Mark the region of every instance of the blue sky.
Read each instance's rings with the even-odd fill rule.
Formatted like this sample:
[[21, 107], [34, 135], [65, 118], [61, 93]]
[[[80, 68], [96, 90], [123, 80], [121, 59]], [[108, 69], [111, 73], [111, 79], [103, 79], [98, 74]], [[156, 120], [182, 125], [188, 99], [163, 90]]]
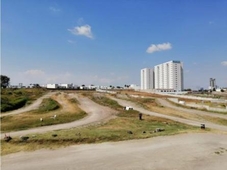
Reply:
[[23, 84], [37, 83], [41, 84], [52, 83], [74, 83], [79, 85], [84, 84], [88, 85], [92, 84], [99, 85], [116, 85], [135, 84], [140, 85], [140, 70], [147, 67], [150, 68], [158, 64], [172, 60], [181, 60], [184, 64], [184, 80], [185, 88], [197, 89], [201, 87], [207, 88], [209, 85], [209, 78], [216, 78], [216, 84], [222, 87], [227, 87], [227, 0], [117, 0], [1, 0], [1, 74], [9, 76], [12, 84], [25, 83]]

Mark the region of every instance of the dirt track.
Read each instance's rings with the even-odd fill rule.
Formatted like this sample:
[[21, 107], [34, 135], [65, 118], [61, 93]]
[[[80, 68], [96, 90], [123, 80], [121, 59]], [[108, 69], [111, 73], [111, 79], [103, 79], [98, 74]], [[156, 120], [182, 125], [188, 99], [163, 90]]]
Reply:
[[26, 107], [21, 108], [16, 110], [1, 114], [0, 117], [2, 117], [12, 115], [18, 114], [29, 111], [37, 109], [40, 105], [44, 98], [48, 98], [54, 94], [55, 94], [54, 92], [50, 92], [46, 94], [35, 101], [31, 104]]
[[197, 110], [195, 109], [190, 109], [176, 106], [170, 102], [166, 100], [161, 98], [157, 98], [157, 100], [161, 105], [171, 108], [179, 110], [185, 112], [192, 114], [205, 115], [205, 116], [216, 117], [224, 119], [227, 119], [227, 115], [216, 113], [209, 112]]
[[[227, 169], [227, 135], [223, 134], [202, 133], [200, 134], [187, 134], [163, 137], [159, 137], [142, 140], [135, 140], [119, 142], [113, 142], [98, 144], [75, 145], [63, 149], [53, 150], [40, 150], [28, 153], [24, 152], [2, 156], [2, 170], [30, 170], [31, 168], [35, 170], [48, 170], [52, 169], [59, 170], [72, 170], [76, 169], [83, 170], [138, 170], [178, 170], [176, 169], [192, 170], [196, 169], [203, 170], [223, 170]], [[71, 97], [77, 98], [80, 103], [80, 108], [87, 112], [89, 116], [81, 120], [70, 123], [33, 129], [17, 132], [10, 133], [11, 136], [16, 136], [34, 133], [40, 133], [57, 129], [62, 129], [85, 125], [92, 123], [99, 122], [113, 117], [116, 112], [107, 107], [101, 106], [86, 98], [74, 94], [70, 94]], [[123, 106], [131, 105], [137, 110], [145, 114], [168, 118], [174, 120], [184, 123], [199, 126], [201, 122], [188, 120], [184, 119], [148, 111], [133, 103], [125, 100], [115, 99]], [[214, 124], [208, 122], [206, 125], [213, 128], [227, 131], [227, 127]]]
[[197, 169], [202, 170], [227, 170], [227, 135], [219, 134], [212, 134], [206, 133], [204, 134], [186, 134], [173, 136], [159, 137], [142, 140], [135, 140], [119, 142], [114, 142], [98, 144], [94, 144], [78, 145], [56, 150], [41, 150], [29, 153], [18, 153], [5, 156], [2, 157], [2, 169], [5, 170], [41, 170], [39, 169], [46, 170], [72, 170], [76, 169], [81, 170], [154, 170], [193, 170]]
[[203, 123], [207, 124], [206, 125], [206, 127], [215, 129], [223, 131], [227, 131], [227, 126], [218, 125], [207, 121], [200, 121], [185, 119], [177, 117], [166, 115], [150, 111], [147, 110], [139, 106], [132, 102], [120, 99], [115, 98], [113, 97], [109, 97], [112, 99], [118, 102], [120, 105], [125, 106], [132, 106], [134, 110], [136, 110], [144, 114], [160, 117], [166, 118], [169, 119], [183, 123], [195, 126], [199, 126]]
[[[19, 136], [29, 134], [39, 133], [43, 133], [49, 131], [63, 129], [67, 129], [75, 127], [82, 126], [90, 124], [98, 123], [114, 117], [114, 116], [116, 113], [117, 112], [107, 107], [102, 106], [85, 97], [78, 96], [75, 94], [71, 94], [70, 97], [73, 98], [73, 97], [77, 98], [80, 104], [79, 103], [79, 107], [83, 110], [89, 115], [84, 118], [70, 123], [68, 123], [62, 124], [49, 126], [45, 126], [31, 129], [6, 133], [9, 134], [13, 137], [14, 136]], [[3, 138], [5, 134], [1, 134], [1, 138]], [[61, 102], [60, 102], [61, 104], [63, 103]]]

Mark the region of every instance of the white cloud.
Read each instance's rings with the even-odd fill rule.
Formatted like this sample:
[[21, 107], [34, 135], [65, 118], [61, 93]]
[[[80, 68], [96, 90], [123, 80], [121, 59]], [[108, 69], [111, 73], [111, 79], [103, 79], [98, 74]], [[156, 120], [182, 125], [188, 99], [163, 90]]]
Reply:
[[44, 71], [37, 69], [30, 69], [32, 70], [28, 70], [24, 72], [18, 73], [20, 74], [19, 77], [20, 81], [24, 83], [22, 84], [28, 84], [39, 83], [37, 84], [42, 83], [45, 81], [46, 73]]
[[74, 83], [71, 81], [75, 79], [75, 78], [71, 73], [67, 72], [64, 73], [54, 74], [47, 75], [45, 80], [46, 80], [47, 83]]
[[227, 61], [224, 61], [220, 63], [224, 66], [227, 66]]
[[53, 7], [49, 7], [49, 10], [55, 13], [62, 11], [61, 10], [57, 8]]
[[32, 69], [24, 72], [19, 73], [20, 81], [26, 84], [36, 83], [40, 84], [55, 83], [72, 83], [72, 79], [73, 81], [75, 78], [72, 74], [68, 72], [62, 73], [47, 73], [41, 70], [36, 69]]
[[93, 38], [93, 35], [91, 30], [91, 26], [89, 25], [85, 25], [81, 26], [75, 27], [72, 29], [68, 29], [68, 32], [69, 30], [72, 34], [76, 35], [80, 35], [85, 36], [89, 38]]
[[24, 72], [25, 75], [30, 76], [40, 76], [45, 74], [45, 72], [41, 70], [28, 70]]
[[152, 53], [158, 51], [168, 50], [172, 48], [172, 45], [169, 43], [162, 43], [164, 44], [159, 44], [155, 45], [157, 44], [152, 44], [147, 48], [146, 52], [148, 53]]

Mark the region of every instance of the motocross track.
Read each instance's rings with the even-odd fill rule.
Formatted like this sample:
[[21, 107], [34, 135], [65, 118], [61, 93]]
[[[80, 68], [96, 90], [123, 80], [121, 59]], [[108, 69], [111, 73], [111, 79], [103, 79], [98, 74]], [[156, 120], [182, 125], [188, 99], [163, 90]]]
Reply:
[[179, 110], [187, 113], [194, 114], [203, 115], [207, 116], [220, 118], [225, 119], [227, 119], [227, 115], [215, 113], [203, 111], [198, 110], [194, 109], [190, 109], [181, 107], [179, 107], [166, 100], [161, 98], [157, 98], [157, 101], [162, 105], [166, 107], [167, 107]]
[[34, 101], [33, 103], [25, 107], [12, 111], [7, 112], [2, 114], [1, 112], [0, 118], [1, 117], [12, 115], [19, 114], [25, 112], [26, 112], [37, 109], [40, 105], [43, 99], [48, 98], [56, 93], [52, 92], [50, 92], [48, 93]]
[[[206, 126], [224, 131], [223, 133], [219, 132], [218, 134], [210, 133], [203, 133], [185, 134], [170, 136], [158, 137], [140, 140], [134, 140], [118, 142], [110, 142], [98, 144], [91, 144], [77, 145], [59, 149], [57, 150], [47, 150], [45, 149], [32, 152], [23, 152], [2, 156], [1, 166], [3, 170], [30, 170], [31, 168], [35, 170], [48, 170], [52, 169], [59, 170], [72, 170], [76, 169], [83, 170], [104, 170], [108, 169], [113, 170], [179, 170], [183, 169], [188, 170], [200, 169], [201, 170], [215, 170], [213, 169], [223, 170], [227, 169], [227, 127], [206, 122]], [[116, 112], [107, 107], [101, 106], [95, 103], [89, 99], [75, 94], [69, 94], [71, 98], [75, 97], [80, 103], [80, 108], [88, 113], [88, 117], [81, 120], [65, 124], [39, 128], [12, 133], [9, 134], [18, 135], [32, 133], [39, 133], [51, 130], [67, 128], [85, 125], [106, 120], [114, 116]], [[145, 114], [168, 118], [177, 121], [188, 124], [199, 126], [202, 122], [189, 120], [161, 114], [146, 110], [134, 103], [124, 100], [113, 98], [111, 98], [117, 101], [123, 106], [133, 106], [133, 108]]]
[[132, 106], [134, 110], [136, 110], [144, 114], [165, 118], [179, 122], [184, 123], [189, 125], [198, 126], [199, 126], [204, 123], [206, 124], [206, 127], [223, 131], [227, 132], [227, 126], [215, 124], [208, 121], [203, 121], [197, 120], [199, 121], [193, 120], [192, 120], [176, 117], [162, 114], [150, 111], [147, 110], [136, 104], [132, 102], [116, 98], [112, 97], [109, 97], [113, 100], [117, 101], [120, 105], [125, 106]]
[[[116, 111], [104, 106], [99, 105], [88, 98], [73, 93], [71, 94], [67, 94], [67, 95], [71, 98], [76, 98], [79, 102], [79, 107], [88, 114], [85, 118], [73, 122], [55, 125], [48, 126], [44, 126], [36, 128], [6, 133], [11, 135], [12, 136], [20, 136], [29, 134], [42, 133], [49, 131], [63, 129], [67, 129], [75, 127], [83, 126], [102, 122], [115, 117]], [[64, 100], [66, 99], [60, 96], [61, 97], [56, 98], [59, 103], [64, 107], [62, 108], [67, 110], [65, 111], [69, 111], [70, 107], [69, 103]], [[14, 111], [14, 114], [18, 114], [22, 112], [20, 110], [18, 113]], [[5, 134], [1, 134], [1, 138], [3, 138]], [[30, 109], [24, 108], [24, 110], [28, 111]], [[28, 107], [33, 109], [36, 107]], [[66, 95], [66, 94], [62, 94], [62, 95]], [[38, 101], [40, 100], [42, 99], [38, 99]], [[35, 102], [36, 104], [39, 102]]]

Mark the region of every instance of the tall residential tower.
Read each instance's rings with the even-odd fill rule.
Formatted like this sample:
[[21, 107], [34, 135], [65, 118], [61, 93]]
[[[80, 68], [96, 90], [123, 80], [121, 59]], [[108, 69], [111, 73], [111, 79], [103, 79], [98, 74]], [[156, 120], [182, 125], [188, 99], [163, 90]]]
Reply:
[[179, 61], [170, 61], [165, 63], [157, 65], [154, 67], [155, 83], [155, 89], [160, 91], [160, 90], [164, 92], [175, 91], [182, 91], [183, 89], [183, 63]]
[[141, 70], [141, 90], [145, 90], [154, 89], [154, 73], [153, 69], [147, 68], [145, 68]]

